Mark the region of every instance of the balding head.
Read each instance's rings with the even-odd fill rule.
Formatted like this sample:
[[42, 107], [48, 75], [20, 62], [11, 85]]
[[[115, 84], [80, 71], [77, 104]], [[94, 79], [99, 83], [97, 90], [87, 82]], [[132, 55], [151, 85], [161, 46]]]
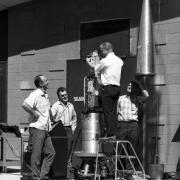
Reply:
[[99, 47], [100, 56], [102, 57], [106, 57], [107, 55], [108, 54], [112, 52], [113, 52], [113, 47], [111, 43], [109, 42], [104, 42], [100, 44]]
[[113, 50], [112, 44], [109, 42], [104, 42], [100, 44], [100, 47], [107, 50]]

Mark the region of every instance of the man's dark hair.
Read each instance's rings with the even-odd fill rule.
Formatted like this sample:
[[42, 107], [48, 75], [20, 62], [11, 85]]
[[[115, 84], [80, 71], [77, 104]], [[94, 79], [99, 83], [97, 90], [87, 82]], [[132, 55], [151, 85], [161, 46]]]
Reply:
[[59, 96], [59, 92], [67, 91], [65, 90], [67, 89], [63, 87], [59, 87], [57, 90], [57, 96]]
[[37, 75], [36, 77], [35, 75], [34, 82], [35, 85], [38, 89], [40, 86], [40, 84], [42, 80], [41, 81], [41, 76], [44, 76], [42, 75]]
[[136, 96], [140, 96], [142, 93], [142, 91], [140, 87], [139, 83], [134, 80], [130, 81], [130, 82], [133, 86], [135, 90], [135, 92], [134, 92]]
[[113, 47], [111, 43], [109, 42], [102, 42], [100, 45], [100, 47], [102, 47], [107, 50], [108, 50], [112, 49], [113, 51]]

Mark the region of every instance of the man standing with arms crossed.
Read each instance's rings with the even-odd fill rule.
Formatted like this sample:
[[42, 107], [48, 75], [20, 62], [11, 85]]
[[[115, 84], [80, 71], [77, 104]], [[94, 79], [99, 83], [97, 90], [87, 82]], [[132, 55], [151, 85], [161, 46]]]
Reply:
[[[30, 124], [29, 125], [29, 131], [30, 133], [29, 142], [32, 149], [31, 160], [32, 175], [32, 179], [44, 179], [42, 180], [48, 179], [48, 177], [49, 171], [54, 159], [55, 155], [55, 151], [52, 143], [51, 138], [49, 135], [49, 131], [51, 130], [51, 123], [50, 116], [51, 118], [50, 107], [50, 103], [46, 91], [48, 87], [48, 82], [46, 77], [42, 75], [37, 75], [34, 79], [34, 83], [37, 89], [30, 93], [30, 94], [24, 101], [22, 106], [26, 112], [28, 112], [30, 116], [29, 117]], [[42, 154], [43, 152], [43, 156], [42, 167], [41, 164], [41, 160]]]
[[123, 62], [119, 57], [114, 54], [112, 44], [109, 42], [104, 42], [99, 45], [99, 55], [101, 59], [98, 64], [94, 64], [90, 63], [87, 59], [87, 63], [88, 63], [90, 67], [94, 68], [96, 74], [100, 73], [101, 82], [102, 84], [102, 89], [100, 94], [104, 116], [104, 120], [106, 124], [106, 138], [110, 138], [114, 136], [116, 132], [117, 121], [113, 112], [116, 107], [117, 101], [120, 94], [120, 90], [121, 70], [124, 63]]

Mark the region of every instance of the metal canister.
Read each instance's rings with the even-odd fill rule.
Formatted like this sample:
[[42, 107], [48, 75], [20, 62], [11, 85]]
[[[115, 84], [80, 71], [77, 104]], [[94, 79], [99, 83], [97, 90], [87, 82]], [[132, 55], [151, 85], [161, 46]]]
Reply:
[[150, 164], [149, 167], [149, 174], [151, 178], [151, 179], [158, 180], [162, 180], [163, 178], [164, 168], [164, 164]]
[[97, 149], [98, 140], [97, 139], [100, 135], [99, 118], [99, 113], [94, 112], [84, 113], [81, 121], [82, 135], [82, 151], [86, 153], [96, 153]]

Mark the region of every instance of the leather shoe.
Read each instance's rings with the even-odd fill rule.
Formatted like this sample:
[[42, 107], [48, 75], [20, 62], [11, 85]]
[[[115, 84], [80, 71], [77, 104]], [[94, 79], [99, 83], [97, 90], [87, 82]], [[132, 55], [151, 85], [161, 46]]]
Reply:
[[33, 180], [40, 180], [40, 177], [33, 176], [32, 179]]
[[107, 136], [99, 138], [101, 140], [116, 140], [116, 136]]
[[116, 139], [116, 136], [114, 135], [110, 135], [112, 136], [108, 136], [105, 138], [110, 139]]
[[40, 180], [50, 180], [49, 177], [41, 177]]

